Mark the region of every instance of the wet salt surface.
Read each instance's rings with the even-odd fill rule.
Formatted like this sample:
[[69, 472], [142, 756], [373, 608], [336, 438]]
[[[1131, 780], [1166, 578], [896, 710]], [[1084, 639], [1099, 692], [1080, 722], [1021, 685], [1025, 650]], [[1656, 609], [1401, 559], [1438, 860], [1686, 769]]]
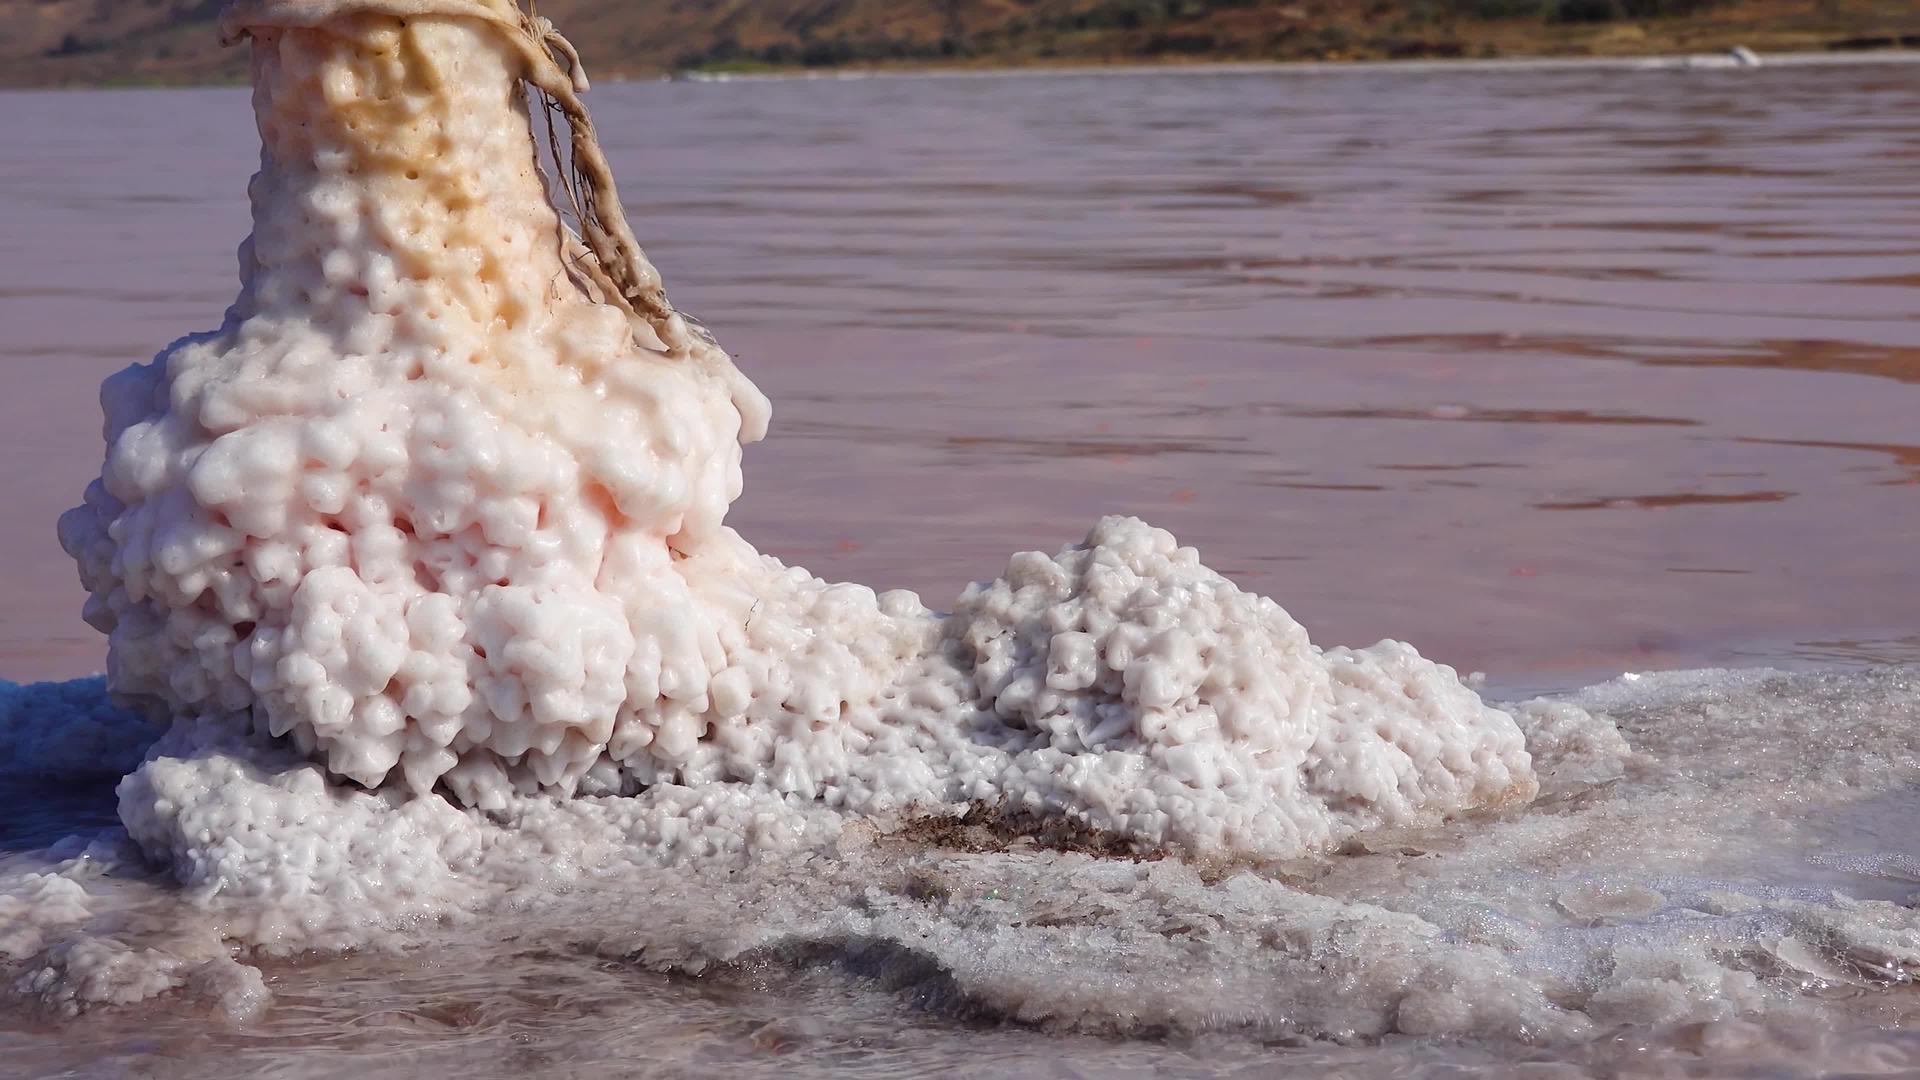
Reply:
[[[1689, 662], [1868, 664], [1911, 659], [1912, 446], [1914, 195], [1916, 73], [1873, 68], [1828, 72], [1392, 74], [604, 87], [594, 101], [633, 210], [684, 306], [710, 319], [777, 404], [773, 438], [750, 453], [748, 494], [732, 520], [774, 553], [838, 577], [920, 589], [936, 607], [1018, 547], [1057, 548], [1103, 511], [1137, 512], [1172, 528], [1245, 586], [1274, 595], [1329, 643], [1395, 635], [1510, 687]], [[1505, 1044], [1274, 1047], [1286, 1034], [1115, 1043], [988, 1026], [971, 1006], [949, 1010], [941, 981], [834, 958], [801, 969], [767, 959], [691, 981], [652, 974], [558, 923], [517, 928], [531, 942], [458, 940], [428, 955], [266, 963], [278, 1004], [256, 1027], [210, 1027], [201, 1009], [90, 1018], [85, 1037], [22, 1015], [8, 1047], [33, 1073], [77, 1063], [192, 1073], [439, 1066], [603, 1070], [607, 1060], [900, 1073], [975, 1061], [1028, 1072], [1036, 1055], [1084, 1071], [1513, 1063], [1533, 1053]], [[97, 379], [188, 327], [209, 325], [231, 294], [230, 241], [244, 231], [243, 176], [254, 153], [241, 92], [25, 95], [5, 123], [46, 158], [6, 164], [3, 208], [23, 243], [1, 272], [14, 378], [5, 407], [17, 510], [0, 527], [12, 574], [0, 674], [25, 679], [86, 671], [99, 660], [49, 523], [98, 463], [90, 400]], [[1805, 815], [1706, 868], [1748, 885], [1904, 900], [1907, 763], [1896, 730], [1866, 759], [1853, 743], [1825, 747], [1835, 768], [1875, 765], [1873, 798]], [[1648, 1027], [1540, 1056], [1606, 1066], [1650, 1059], [1734, 1068], [1789, 1060], [1861, 1069], [1907, 1060], [1903, 1035], [1840, 1042], [1791, 1016], [1744, 1044], [1741, 1030]], [[1511, 894], [1575, 918], [1656, 920], [1687, 883], [1630, 858], [1627, 885], [1528, 881]], [[13, 827], [15, 851], [110, 818], [111, 800], [68, 788]], [[1423, 856], [1395, 850], [1312, 870], [1374, 900], [1417, 873]], [[1831, 693], [1748, 730], [1754, 752], [1820, 736]], [[1850, 1024], [1901, 1019], [1903, 991], [1862, 995]], [[1680, 716], [1629, 690], [1620, 706], [1655, 728]], [[1841, 685], [1841, 711], [1885, 701], [1868, 686]], [[1174, 334], [1202, 334], [1209, 348], [1172, 353]], [[1595, 869], [1577, 846], [1559, 857]]]
[[[507, 912], [445, 928], [415, 926], [399, 936], [409, 950], [256, 957], [274, 1003], [252, 1021], [219, 1021], [191, 994], [60, 1022], [30, 998], [6, 998], [8, 1062], [23, 1074], [273, 1075], [602, 1074], [607, 1070], [802, 1075], [1240, 1075], [1296, 1067], [1371, 1076], [1445, 1069], [1459, 1075], [1700, 1075], [1899, 1074], [1920, 1064], [1912, 981], [1920, 972], [1920, 925], [1907, 906], [1920, 881], [1913, 725], [1920, 717], [1920, 688], [1911, 672], [1884, 669], [1845, 676], [1712, 672], [1625, 678], [1583, 691], [1573, 700], [1612, 715], [1639, 752], [1626, 758], [1554, 747], [1526, 722], [1547, 789], [1536, 803], [1429, 827], [1375, 831], [1330, 854], [1259, 865], [1201, 867], [1098, 857], [956, 834], [843, 846], [834, 856], [737, 870], [617, 868], [558, 891], [532, 886]], [[109, 900], [90, 932], [154, 944], [157, 928], [206, 924], [129, 863], [105, 877], [66, 860], [93, 838], [86, 857], [113, 864], [111, 826], [55, 848], [0, 856], [0, 879], [12, 886], [26, 868], [54, 869]], [[79, 765], [55, 740], [23, 740], [17, 713], [4, 725], [12, 763], [43, 754], [54, 774]], [[112, 805], [105, 784], [70, 772], [66, 802], [48, 810], [80, 829], [90, 788], [96, 815]]]

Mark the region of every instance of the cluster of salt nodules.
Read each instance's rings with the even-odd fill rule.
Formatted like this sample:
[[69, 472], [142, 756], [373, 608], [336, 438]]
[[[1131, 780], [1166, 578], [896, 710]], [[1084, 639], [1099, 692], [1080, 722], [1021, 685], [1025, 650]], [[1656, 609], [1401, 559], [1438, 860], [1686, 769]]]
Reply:
[[[254, 88], [264, 159], [251, 188], [256, 230], [241, 252], [243, 290], [223, 325], [110, 378], [102, 392], [108, 450], [102, 475], [60, 527], [91, 597], [85, 617], [109, 636], [115, 695], [179, 725], [177, 746], [218, 745], [210, 730], [277, 739], [339, 781], [496, 812], [537, 792], [604, 797], [719, 784], [847, 814], [900, 814], [984, 804], [1073, 821], [1144, 845], [1286, 857], [1361, 829], [1532, 796], [1536, 785], [1518, 726], [1401, 644], [1321, 651], [1273, 601], [1243, 593], [1157, 529], [1113, 518], [1057, 558], [1027, 553], [940, 619], [908, 595], [826, 583], [760, 555], [721, 522], [741, 486], [741, 446], [764, 433], [768, 404], [719, 349], [676, 319], [653, 327], [576, 285], [535, 160], [516, 54], [490, 25], [457, 18], [356, 15], [312, 29], [254, 28]], [[242, 804], [243, 777], [181, 774], [182, 752], [155, 760], [123, 790], [136, 839], [179, 860], [213, 856], [212, 834], [256, 832], [273, 799]], [[223, 797], [231, 812], [188, 818]]]

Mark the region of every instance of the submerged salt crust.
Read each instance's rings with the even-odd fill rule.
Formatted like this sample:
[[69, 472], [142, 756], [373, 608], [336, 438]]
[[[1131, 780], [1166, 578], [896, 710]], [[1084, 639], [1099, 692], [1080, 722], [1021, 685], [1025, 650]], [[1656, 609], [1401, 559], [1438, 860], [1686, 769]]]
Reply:
[[[930, 965], [982, 1008], [1027, 1020], [1113, 1031], [1241, 1026], [1346, 1038], [1401, 1031], [1579, 1039], [1619, 1022], [1721, 1021], [1790, 1003], [1799, 981], [1900, 980], [1920, 943], [1904, 908], [1698, 880], [1654, 885], [1740, 828], [1706, 790], [1633, 754], [1611, 721], [1568, 702], [1499, 710], [1404, 644], [1321, 650], [1275, 602], [1242, 592], [1159, 529], [1113, 517], [1057, 556], [1027, 552], [937, 616], [911, 595], [825, 582], [759, 554], [722, 522], [741, 485], [741, 447], [765, 432], [768, 404], [714, 343], [678, 316], [608, 304], [547, 201], [519, 82], [527, 58], [486, 20], [358, 13], [310, 26], [250, 25], [262, 155], [239, 298], [218, 331], [185, 339], [102, 387], [108, 449], [101, 477], [59, 527], [90, 595], [85, 617], [109, 636], [114, 711], [92, 685], [12, 690], [4, 738], [41, 771], [139, 765], [118, 785], [120, 824], [8, 861], [3, 951], [18, 967], [15, 989], [62, 1010], [183, 991], [248, 1016], [267, 1000], [255, 960], [300, 950], [433, 940], [443, 924], [518, 910], [598, 928], [591, 949], [693, 972], [771, 952], [800, 960], [835, 950]], [[1407, 829], [1453, 846], [1433, 867], [1367, 854]], [[1007, 846], [1012, 822], [1087, 849], [1176, 858], [1142, 862]], [[1590, 855], [1632, 841], [1608, 873], [1579, 870], [1576, 837]]]

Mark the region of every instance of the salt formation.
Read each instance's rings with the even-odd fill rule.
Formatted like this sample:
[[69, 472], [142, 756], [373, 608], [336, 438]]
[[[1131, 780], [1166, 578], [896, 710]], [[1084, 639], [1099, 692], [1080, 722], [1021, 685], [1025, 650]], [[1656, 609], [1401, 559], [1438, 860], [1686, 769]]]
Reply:
[[[503, 0], [240, 4], [226, 14], [229, 33], [250, 37], [263, 163], [250, 188], [256, 228], [241, 251], [242, 291], [219, 331], [185, 339], [102, 387], [108, 449], [101, 477], [59, 527], [90, 594], [85, 618], [109, 636], [111, 690], [176, 729], [122, 793], [132, 835], [187, 879], [235, 888], [284, 854], [244, 854], [307, 814], [292, 802], [342, 799], [340, 780], [382, 792], [380, 807], [426, 821], [455, 811], [430, 795], [500, 815], [533, 794], [616, 795], [727, 785], [795, 814], [812, 805], [855, 816], [956, 813], [972, 805], [1070, 821], [1145, 846], [1280, 858], [1327, 846], [1358, 829], [1530, 798], [1537, 785], [1516, 724], [1404, 645], [1321, 652], [1274, 602], [1242, 593], [1163, 532], [1115, 518], [1058, 558], [1026, 553], [942, 620], [909, 595], [827, 583], [757, 553], [722, 522], [741, 486], [741, 447], [764, 434], [769, 404], [711, 340], [675, 312], [628, 236], [574, 91], [585, 84], [562, 39]], [[523, 80], [573, 118], [572, 196], [587, 242], [562, 227], [539, 172]], [[325, 766], [248, 802], [239, 766], [220, 758], [258, 732]], [[686, 826], [729, 851], [759, 831], [724, 815]], [[323, 886], [281, 874], [272, 887], [297, 893]]]
[[[658, 785], [635, 797], [513, 797], [499, 816], [463, 811], [445, 800], [329, 783], [321, 766], [241, 725], [179, 723], [121, 791], [129, 828], [100, 828], [0, 861], [0, 989], [59, 1010], [171, 991], [241, 1016], [256, 1014], [270, 982], [302, 1003], [233, 1036], [237, 1051], [310, 1054], [318, 1016], [351, 1016], [356, 1045], [448, 1054], [477, 1054], [476, 1076], [514, 1069], [495, 1055], [503, 1031], [533, 1030], [570, 1063], [632, 1060], [636, 1045], [694, 1062], [739, 1044], [744, 1018], [772, 1014], [825, 1029], [821, 1047], [776, 1059], [780, 1069], [841, 1075], [861, 1040], [876, 1054], [976, 1053], [984, 1033], [902, 1013], [894, 993], [932, 1011], [1021, 1020], [1021, 1031], [1228, 1032], [1187, 1064], [1200, 1068], [1249, 1054], [1268, 1068], [1332, 1049], [1278, 1050], [1271, 1041], [1321, 1037], [1352, 1046], [1394, 1033], [1449, 1037], [1439, 1042], [1400, 1039], [1354, 1052], [1360, 1065], [1459, 1057], [1509, 1068], [1517, 1061], [1590, 1063], [1594, 1072], [1821, 1068], [1860, 1052], [1863, 1072], [1883, 1067], [1916, 1015], [1910, 993], [1873, 993], [1920, 978], [1920, 914], [1913, 909], [1919, 682], [1901, 670], [1825, 676], [1730, 672], [1631, 677], [1561, 700], [1514, 707], [1543, 788], [1530, 810], [1358, 834], [1338, 853], [1257, 866], [1108, 858], [997, 837], [991, 825], [891, 833], [747, 784]], [[0, 738], [45, 758], [31, 768], [62, 787], [100, 793], [81, 754], [36, 734], [50, 715], [114, 722], [95, 684], [0, 689]], [[141, 1010], [124, 1018], [129, 1042], [208, 1046], [203, 1009]], [[662, 993], [627, 969], [685, 972], [753, 992]], [[392, 943], [431, 949], [431, 962], [359, 948], [353, 961], [275, 959], [308, 948]], [[102, 1016], [66, 1043], [90, 1053], [117, 1021]], [[167, 878], [149, 869], [131, 841], [170, 853]], [[422, 1021], [473, 1007], [488, 1002], [477, 1026]], [[1039, 1051], [1073, 1060], [1088, 1044], [1064, 1040]], [[74, 724], [76, 741], [97, 745], [100, 727]], [[224, 1057], [207, 1071], [258, 1072]], [[220, 938], [252, 946], [234, 962]]]
[[[1920, 975], [1911, 829], [1920, 692], [1906, 674], [1642, 678], [1502, 712], [1402, 643], [1322, 651], [1275, 602], [1242, 592], [1159, 529], [1113, 517], [1055, 556], [1025, 552], [938, 617], [909, 595], [827, 583], [760, 555], [722, 523], [768, 404], [711, 340], [675, 313], [629, 239], [574, 94], [578, 72], [563, 41], [501, 0], [269, 0], [230, 11], [229, 28], [251, 36], [262, 154], [240, 296], [219, 331], [185, 339], [102, 387], [108, 452], [101, 476], [60, 526], [111, 646], [110, 689], [157, 724], [112, 708], [98, 682], [0, 689], [0, 786], [13, 796], [0, 868], [0, 988], [59, 1013], [180, 993], [237, 1018], [261, 1014], [274, 957], [310, 949], [430, 943], [439, 962], [400, 981], [453, 983], [456, 1002], [505, 975], [565, 987], [600, 960], [706, 975], [830, 966], [971, 1014], [1105, 1033], [1234, 1030], [1353, 1043], [1393, 1033], [1588, 1045], [1643, 1070], [1680, 1071], [1729, 1046], [1779, 1066], [1754, 1018], [1837, 1030], [1905, 1019], [1898, 996], [1863, 993]], [[727, 1006], [701, 997], [697, 1025], [622, 984], [567, 1020], [565, 994], [530, 996], [575, 1063], [611, 1031], [655, 1056]], [[572, 117], [580, 242], [563, 230], [538, 176], [523, 78]], [[399, 1030], [416, 1065], [422, 1012], [363, 1008], [365, 984], [310, 965], [276, 972], [320, 1002], [350, 998], [356, 1041]], [[258, 1047], [312, 1045], [314, 1006]], [[215, 1045], [189, 1009], [138, 1023], [194, 1027], [185, 1045]], [[510, 913], [486, 934], [460, 934], [460, 923]], [[1114, 849], [1190, 859], [1106, 859]]]

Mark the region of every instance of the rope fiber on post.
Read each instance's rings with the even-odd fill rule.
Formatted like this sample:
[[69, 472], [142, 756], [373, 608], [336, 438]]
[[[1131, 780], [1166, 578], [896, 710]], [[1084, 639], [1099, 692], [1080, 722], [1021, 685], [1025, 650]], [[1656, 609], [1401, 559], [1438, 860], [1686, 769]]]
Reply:
[[[538, 94], [546, 114], [550, 147], [560, 174], [559, 183], [581, 232], [577, 236], [564, 223], [560, 224], [568, 265], [586, 275], [603, 301], [621, 308], [649, 329], [667, 353], [681, 357], [712, 341], [669, 304], [659, 275], [637, 243], [620, 203], [613, 174], [581, 96], [590, 86], [576, 48], [547, 19], [513, 3], [504, 10], [479, 0], [234, 0], [223, 10], [220, 26], [222, 44], [234, 45], [260, 29], [319, 29], [332, 20], [360, 13], [402, 18], [430, 16], [473, 19], [492, 25], [522, 56], [525, 62], [520, 78]], [[552, 117], [557, 111], [569, 130], [569, 153], [563, 159]]]

